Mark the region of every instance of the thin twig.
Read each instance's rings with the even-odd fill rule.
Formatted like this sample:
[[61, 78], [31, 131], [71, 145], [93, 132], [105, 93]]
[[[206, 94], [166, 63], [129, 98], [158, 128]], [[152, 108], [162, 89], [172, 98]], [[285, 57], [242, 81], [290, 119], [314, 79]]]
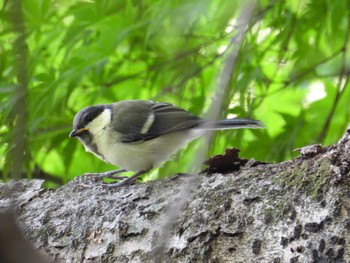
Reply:
[[[236, 59], [248, 25], [256, 6], [256, 2], [251, 2], [251, 4], [246, 6], [243, 9], [242, 14], [238, 20], [239, 27], [237, 27], [236, 34], [231, 38], [228, 55], [225, 61], [223, 69], [218, 80], [218, 87], [215, 95], [212, 100], [211, 106], [209, 112], [209, 117], [215, 119], [220, 113], [222, 105], [230, 85]], [[178, 216], [181, 212], [188, 201], [189, 202], [192, 198], [192, 189], [196, 189], [198, 182], [197, 178], [193, 176], [179, 185], [179, 191], [181, 191], [181, 200], [178, 200], [168, 208], [165, 219], [158, 223], [160, 224], [160, 234], [156, 242], [157, 246], [156, 249], [155, 262], [164, 262], [166, 250], [168, 246], [167, 242], [170, 235], [172, 222], [175, 222]], [[196, 167], [198, 171], [206, 155], [206, 151], [209, 145], [205, 144], [198, 152], [194, 167]], [[212, 135], [209, 134], [206, 140], [210, 141]]]
[[338, 78], [337, 91], [335, 98], [329, 113], [326, 119], [322, 129], [318, 137], [317, 138], [317, 142], [322, 143], [325, 138], [329, 129], [331, 121], [335, 112], [337, 106], [348, 85], [349, 81], [349, 76], [347, 76], [344, 81], [344, 77], [346, 70], [346, 65], [347, 47], [350, 37], [350, 18], [348, 18], [348, 26], [343, 46], [342, 51], [343, 54], [342, 59], [342, 63], [340, 73]]
[[[151, 71], [156, 70], [165, 66], [173, 63], [183, 59], [192, 55], [196, 53], [201, 49], [206, 46], [208, 46], [220, 40], [225, 37], [226, 37], [226, 34], [222, 34], [218, 37], [214, 38], [208, 40], [193, 48], [176, 55], [170, 59], [161, 62], [153, 65], [150, 65], [147, 70], [147, 71]], [[119, 76], [112, 80], [111, 80], [103, 85], [106, 87], [110, 87], [119, 83], [138, 77], [146, 72], [146, 70], [141, 70], [141, 71], [128, 75], [123, 76]]]

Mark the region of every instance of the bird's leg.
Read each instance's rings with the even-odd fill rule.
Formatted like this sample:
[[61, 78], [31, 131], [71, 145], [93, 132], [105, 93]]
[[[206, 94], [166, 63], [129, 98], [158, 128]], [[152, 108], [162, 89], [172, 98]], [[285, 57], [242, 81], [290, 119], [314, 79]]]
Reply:
[[130, 177], [128, 177], [125, 179], [119, 182], [115, 183], [104, 184], [104, 186], [109, 187], [118, 187], [131, 184], [136, 181], [139, 177], [149, 171], [151, 169], [144, 169], [146, 170], [142, 170], [136, 173]]
[[105, 172], [98, 174], [97, 174], [99, 178], [107, 178], [119, 180], [122, 180], [129, 177], [126, 176], [115, 176], [115, 174], [124, 173], [122, 172], [127, 172], [127, 170], [123, 169], [117, 169], [119, 170], [114, 170]]
[[126, 172], [126, 170], [124, 169], [118, 169], [120, 170], [106, 171], [108, 172], [98, 173], [90, 173], [84, 174], [84, 175], [80, 177], [84, 180], [88, 179], [95, 182], [104, 178], [108, 178], [117, 180], [121, 180], [129, 178], [130, 177], [124, 176], [115, 176], [115, 174]]

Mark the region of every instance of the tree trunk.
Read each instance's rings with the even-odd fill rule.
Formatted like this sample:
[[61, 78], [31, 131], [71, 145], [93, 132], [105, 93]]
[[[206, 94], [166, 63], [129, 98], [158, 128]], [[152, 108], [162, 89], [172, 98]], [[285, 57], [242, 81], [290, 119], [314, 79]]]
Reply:
[[77, 179], [55, 190], [42, 189], [40, 180], [19, 180], [0, 185], [0, 209], [12, 208], [21, 231], [33, 244], [55, 262], [238, 262], [350, 262], [350, 173], [350, 136], [349, 131], [336, 145], [325, 148], [319, 147], [303, 148], [299, 158], [276, 164], [261, 164], [251, 161], [237, 171], [226, 174], [212, 174], [192, 176], [180, 175], [165, 179], [118, 188], [104, 188], [98, 185], [86, 187]]

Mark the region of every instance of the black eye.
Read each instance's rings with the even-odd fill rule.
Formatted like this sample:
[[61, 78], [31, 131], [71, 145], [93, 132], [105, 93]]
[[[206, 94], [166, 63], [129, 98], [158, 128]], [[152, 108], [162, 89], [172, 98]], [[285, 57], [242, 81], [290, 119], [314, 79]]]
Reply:
[[80, 120], [81, 125], [85, 126], [95, 119], [98, 116], [102, 113], [105, 108], [105, 107], [101, 105], [96, 105], [98, 106], [94, 106], [88, 107], [86, 108], [81, 111]]
[[86, 123], [88, 123], [92, 121], [93, 120], [93, 116], [89, 114], [85, 116], [84, 119]]

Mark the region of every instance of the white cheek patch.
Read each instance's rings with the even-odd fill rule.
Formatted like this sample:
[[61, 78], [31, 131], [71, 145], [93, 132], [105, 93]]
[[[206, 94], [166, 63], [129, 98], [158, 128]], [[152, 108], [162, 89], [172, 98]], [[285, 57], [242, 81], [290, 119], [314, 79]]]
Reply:
[[96, 135], [97, 135], [104, 129], [109, 126], [111, 122], [111, 118], [112, 114], [111, 109], [105, 109], [101, 114], [92, 121], [86, 126], [91, 134], [95, 136]]
[[149, 130], [155, 119], [155, 116], [153, 112], [152, 112], [147, 119], [142, 128], [140, 133], [143, 134], [147, 134], [147, 133]]

